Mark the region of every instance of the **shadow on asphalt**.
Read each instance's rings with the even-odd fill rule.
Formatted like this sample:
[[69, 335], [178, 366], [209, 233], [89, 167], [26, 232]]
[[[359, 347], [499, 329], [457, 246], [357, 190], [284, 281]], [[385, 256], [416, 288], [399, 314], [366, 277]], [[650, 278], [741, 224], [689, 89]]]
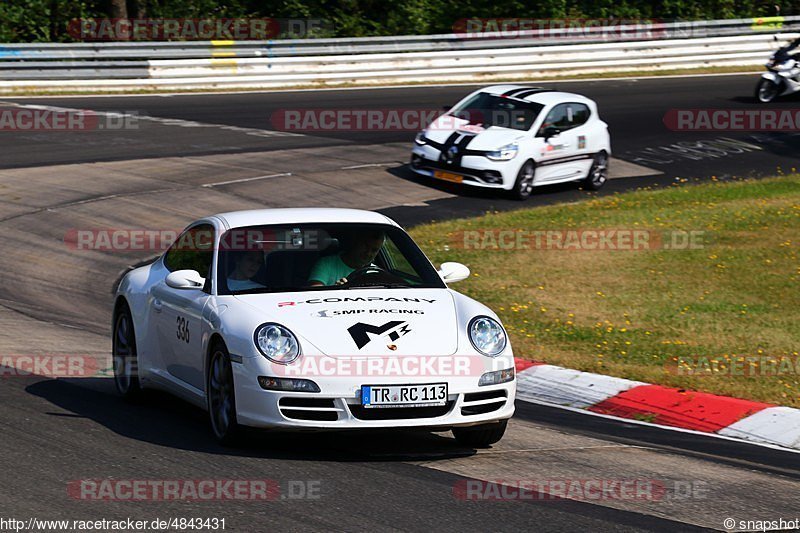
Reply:
[[[760, 103], [754, 95], [740, 95], [731, 97], [729, 100], [734, 102], [759, 106], [767, 109], [771, 106], [779, 108], [780, 104], [795, 103], [800, 102], [800, 93], [794, 93], [780, 97], [768, 104]], [[755, 94], [755, 83], [753, 89]]]
[[590, 198], [614, 194], [638, 188], [659, 187], [669, 186], [672, 180], [664, 175], [656, 175], [645, 177], [619, 178], [610, 180], [600, 191], [595, 192], [583, 191], [576, 182], [536, 187], [532, 196], [526, 201], [515, 200], [500, 191], [486, 190], [453, 184], [418, 175], [411, 171], [406, 164], [386, 169], [390, 174], [405, 180], [455, 195], [454, 197], [428, 201], [425, 205], [402, 205], [377, 210], [406, 227], [432, 222], [478, 216], [496, 211], [502, 212], [583, 200]]
[[312, 431], [296, 432], [248, 429], [243, 436], [242, 443], [230, 448], [220, 446], [211, 434], [205, 412], [168, 394], [156, 391], [148, 391], [139, 402], [130, 402], [118, 397], [111, 378], [86, 378], [82, 379], [51, 379], [38, 381], [26, 387], [25, 391], [73, 414], [45, 412], [46, 416], [54, 416], [53, 423], [58, 423], [58, 417], [82, 417], [90, 419], [124, 437], [172, 448], [235, 456], [299, 460], [361, 462], [379, 461], [440, 460], [474, 455], [476, 450], [458, 445], [448, 432], [437, 434], [421, 430], [406, 430]]
[[514, 200], [507, 191], [494, 189], [486, 189], [465, 185], [456, 184], [417, 174], [410, 169], [408, 165], [404, 164], [386, 169], [388, 173], [405, 180], [461, 197], [505, 202], [517, 208], [524, 207], [538, 196], [556, 192], [569, 191], [579, 191], [579, 184], [573, 182], [539, 187], [535, 188], [532, 197], [526, 201]]

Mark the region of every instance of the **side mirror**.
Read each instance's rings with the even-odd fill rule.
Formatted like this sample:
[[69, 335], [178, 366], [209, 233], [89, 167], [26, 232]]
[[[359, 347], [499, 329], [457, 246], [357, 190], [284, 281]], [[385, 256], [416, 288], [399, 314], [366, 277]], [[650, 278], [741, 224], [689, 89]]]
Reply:
[[543, 134], [546, 142], [548, 140], [552, 137], [555, 137], [561, 133], [560, 129], [554, 126], [549, 126], [544, 129], [544, 130]]
[[469, 277], [470, 271], [468, 267], [458, 262], [446, 262], [441, 264], [440, 270], [438, 272], [439, 275], [445, 283], [449, 284], [464, 280]]
[[206, 280], [197, 271], [191, 270], [179, 270], [169, 274], [166, 278], [165, 283], [170, 287], [175, 289], [184, 290], [202, 289]]
[[446, 112], [450, 110], [453, 106], [448, 105], [444, 105], [443, 107], [442, 105], [442, 111]]

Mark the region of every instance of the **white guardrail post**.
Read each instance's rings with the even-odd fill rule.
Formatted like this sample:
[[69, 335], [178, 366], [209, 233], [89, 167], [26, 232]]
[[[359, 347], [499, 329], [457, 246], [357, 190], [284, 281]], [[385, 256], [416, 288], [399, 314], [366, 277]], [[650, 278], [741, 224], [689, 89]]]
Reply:
[[523, 80], [562, 73], [575, 74], [759, 65], [778, 47], [774, 35], [783, 40], [800, 36], [800, 16], [656, 24], [644, 32], [641, 26], [618, 26], [612, 33], [603, 28], [585, 29], [579, 43], [569, 43], [563, 30], [472, 35], [468, 33], [418, 36], [258, 41], [133, 42], [0, 44], [0, 92], [25, 91], [120, 91], [139, 89], [275, 88], [301, 85], [320, 86], [400, 82]]

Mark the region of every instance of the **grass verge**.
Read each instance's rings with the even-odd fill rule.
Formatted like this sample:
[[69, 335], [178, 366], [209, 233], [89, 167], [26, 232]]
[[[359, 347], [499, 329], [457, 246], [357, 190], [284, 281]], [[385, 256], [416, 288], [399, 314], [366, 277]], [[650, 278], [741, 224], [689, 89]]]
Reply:
[[[516, 355], [567, 367], [660, 384], [800, 407], [800, 183], [800, 175], [794, 174], [774, 178], [635, 191], [572, 204], [519, 210], [416, 227], [410, 232], [434, 262], [459, 261], [469, 265], [474, 275], [454, 288], [492, 307], [506, 324]], [[639, 246], [598, 250], [564, 239], [591, 235], [570, 230], [638, 230]], [[541, 233], [537, 244], [536, 230], [556, 230], [548, 235]]]

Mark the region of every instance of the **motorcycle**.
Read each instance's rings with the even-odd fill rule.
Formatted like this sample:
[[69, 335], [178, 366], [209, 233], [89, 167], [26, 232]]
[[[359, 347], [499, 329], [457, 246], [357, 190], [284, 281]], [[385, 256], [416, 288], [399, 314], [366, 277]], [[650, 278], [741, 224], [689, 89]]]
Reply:
[[[791, 94], [800, 90], [800, 54], [792, 56], [791, 51], [800, 46], [800, 39], [796, 39], [775, 51], [765, 65], [768, 71], [763, 74], [756, 87], [756, 99], [762, 103], [768, 103], [780, 96]], [[775, 40], [779, 40], [776, 35]]]

